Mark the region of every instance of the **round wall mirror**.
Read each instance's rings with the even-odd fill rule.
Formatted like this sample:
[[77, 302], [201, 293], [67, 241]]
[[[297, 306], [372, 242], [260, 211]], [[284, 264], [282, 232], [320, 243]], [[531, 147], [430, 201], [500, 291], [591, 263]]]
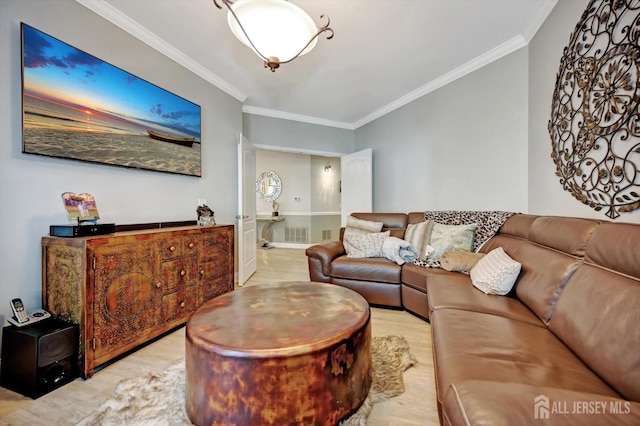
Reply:
[[264, 172], [257, 178], [256, 183], [256, 192], [258, 196], [266, 202], [270, 202], [276, 200], [279, 196], [281, 192], [282, 188], [281, 179], [275, 172], [270, 171], [268, 172]]

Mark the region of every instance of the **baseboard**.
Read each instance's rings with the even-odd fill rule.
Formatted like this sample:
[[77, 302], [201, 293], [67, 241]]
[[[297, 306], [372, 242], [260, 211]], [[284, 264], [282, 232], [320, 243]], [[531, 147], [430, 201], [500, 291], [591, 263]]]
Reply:
[[269, 242], [269, 246], [271, 247], [278, 248], [287, 248], [302, 249], [306, 249], [316, 244], [304, 244], [296, 243], [274, 242]]

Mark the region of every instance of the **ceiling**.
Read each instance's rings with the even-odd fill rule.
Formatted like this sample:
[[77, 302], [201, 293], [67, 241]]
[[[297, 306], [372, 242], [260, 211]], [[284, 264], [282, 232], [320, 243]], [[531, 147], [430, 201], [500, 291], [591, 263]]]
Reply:
[[335, 35], [331, 41], [321, 36], [314, 50], [288, 64], [284, 64], [274, 73], [263, 67], [262, 60], [233, 36], [226, 22], [226, 10], [218, 10], [211, 0], [76, 0], [184, 66], [242, 102], [244, 112], [351, 129], [359, 127], [413, 100], [526, 45], [555, 6], [557, 0], [295, 0], [319, 25], [325, 24], [320, 15], [329, 15]]

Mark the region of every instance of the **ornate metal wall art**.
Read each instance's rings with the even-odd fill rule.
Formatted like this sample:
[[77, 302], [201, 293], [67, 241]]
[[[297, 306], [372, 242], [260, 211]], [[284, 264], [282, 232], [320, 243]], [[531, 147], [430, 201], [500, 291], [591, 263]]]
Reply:
[[552, 156], [562, 187], [578, 200], [597, 211], [607, 208], [606, 215], [612, 219], [619, 217], [621, 212], [629, 212], [640, 207], [640, 87], [640, 0], [591, 0], [571, 36], [569, 44], [564, 50], [557, 77], [548, 128], [552, 143]]

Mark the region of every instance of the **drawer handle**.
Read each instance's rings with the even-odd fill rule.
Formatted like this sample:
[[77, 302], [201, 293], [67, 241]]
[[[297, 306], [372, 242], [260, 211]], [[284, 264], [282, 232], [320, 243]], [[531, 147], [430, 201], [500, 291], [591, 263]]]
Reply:
[[193, 248], [195, 246], [194, 243], [190, 242], [192, 243], [189, 243], [188, 247], [191, 248]]
[[180, 307], [185, 307], [186, 303], [184, 301], [180, 303]]
[[161, 282], [158, 282], [156, 285], [157, 288], [161, 288], [162, 284]]
[[187, 273], [186, 272], [185, 270], [181, 270], [180, 275], [183, 276]]
[[204, 270], [200, 270], [200, 274], [203, 275], [204, 275], [205, 271]]
[[174, 252], [176, 248], [174, 247], [176, 246], [172, 246], [168, 249], [172, 252]]

